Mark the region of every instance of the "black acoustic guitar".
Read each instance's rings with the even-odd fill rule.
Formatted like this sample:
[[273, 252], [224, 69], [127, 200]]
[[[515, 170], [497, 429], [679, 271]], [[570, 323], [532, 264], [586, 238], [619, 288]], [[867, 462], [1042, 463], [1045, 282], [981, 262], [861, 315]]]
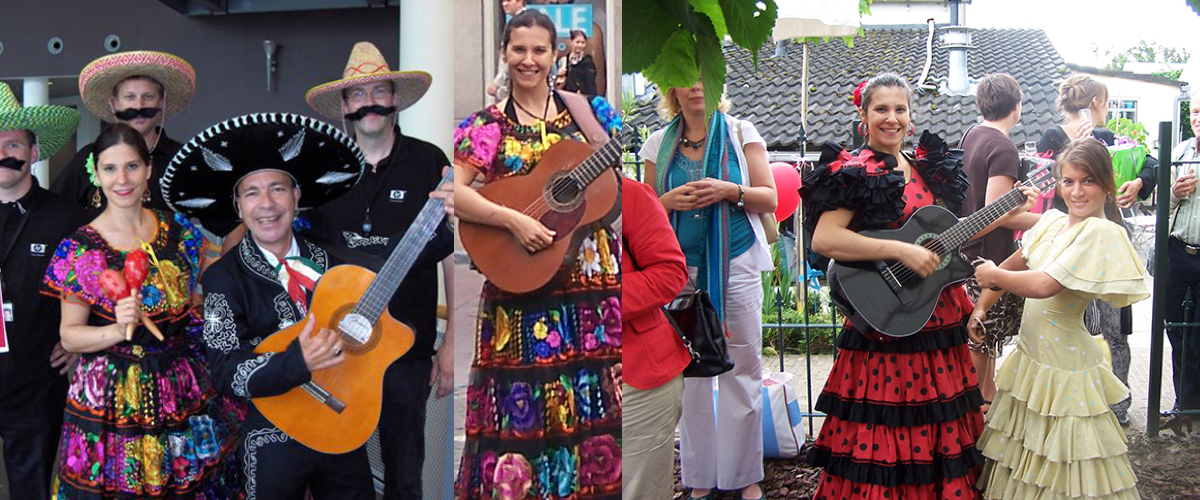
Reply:
[[[978, 232], [1024, 202], [1025, 197], [1016, 188], [962, 220], [936, 204], [918, 209], [901, 228], [893, 230], [865, 230], [858, 233], [873, 238], [908, 242], [927, 248], [942, 258], [934, 273], [924, 278], [896, 261], [831, 261], [828, 275], [834, 301], [853, 327], [861, 331], [876, 330], [888, 336], [905, 337], [919, 332], [929, 320], [936, 306], [939, 295], [946, 286], [963, 282], [974, 273], [973, 267], [959, 251], [960, 246]], [[1054, 184], [1051, 161], [1046, 160], [1022, 184], [1045, 190]]]

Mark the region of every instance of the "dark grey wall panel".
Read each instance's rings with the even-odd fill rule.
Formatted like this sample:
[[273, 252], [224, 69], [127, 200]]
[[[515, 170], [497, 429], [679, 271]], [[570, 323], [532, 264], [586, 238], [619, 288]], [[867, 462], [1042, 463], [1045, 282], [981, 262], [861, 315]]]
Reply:
[[[6, 21], [0, 37], [4, 50], [0, 57], [0, 78], [7, 81], [32, 76], [75, 76], [86, 63], [107, 53], [103, 43], [110, 33], [121, 38], [121, 50], [162, 50], [187, 59], [197, 70], [197, 94], [186, 110], [166, 124], [171, 135], [184, 141], [207, 126], [229, 117], [250, 112], [284, 111], [315, 115], [303, 101], [303, 94], [312, 86], [338, 78], [355, 41], [368, 40], [376, 44], [392, 66], [398, 59], [398, 7], [348, 9], [187, 17], [156, 0], [3, 0]], [[266, 92], [266, 62], [262, 41], [272, 39], [280, 45], [273, 92]], [[51, 97], [77, 94], [73, 79], [56, 80]], [[62, 53], [53, 56], [46, 48], [51, 37], [63, 39]]]

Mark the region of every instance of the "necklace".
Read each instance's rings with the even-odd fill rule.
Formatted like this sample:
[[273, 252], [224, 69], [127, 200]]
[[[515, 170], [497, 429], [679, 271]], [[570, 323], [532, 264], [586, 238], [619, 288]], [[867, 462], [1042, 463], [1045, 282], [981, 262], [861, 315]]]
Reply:
[[706, 142], [707, 136], [703, 137], [697, 141], [691, 141], [687, 138], [685, 134], [681, 133], [679, 141], [680, 145], [684, 147], [690, 148], [695, 151], [700, 149]]
[[531, 112], [527, 109], [513, 96], [510, 97], [511, 101], [522, 111], [532, 118], [539, 119], [545, 123], [549, 105], [552, 96], [551, 92], [547, 92], [547, 97], [545, 103], [543, 112], [540, 118], [535, 114]]

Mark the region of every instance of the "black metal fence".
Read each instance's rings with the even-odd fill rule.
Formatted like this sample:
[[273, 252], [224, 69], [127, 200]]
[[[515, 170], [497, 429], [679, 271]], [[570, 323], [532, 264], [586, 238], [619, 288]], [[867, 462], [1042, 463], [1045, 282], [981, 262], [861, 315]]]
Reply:
[[[1168, 295], [1168, 278], [1172, 264], [1167, 260], [1170, 227], [1170, 204], [1164, 201], [1169, 200], [1171, 169], [1179, 166], [1200, 164], [1200, 161], [1175, 161], [1171, 154], [1173, 126], [1171, 122], [1161, 122], [1159, 134], [1159, 166], [1157, 189], [1160, 202], [1157, 207], [1154, 254], [1154, 279], [1151, 341], [1150, 378], [1148, 391], [1147, 436], [1154, 437], [1159, 433], [1161, 425], [1160, 417], [1164, 353], [1164, 338], [1166, 329], [1183, 328], [1182, 342], [1179, 347], [1184, 353], [1188, 352], [1189, 343], [1199, 341], [1196, 336], [1200, 322], [1188, 321], [1187, 318], [1193, 318], [1196, 293], [1200, 283], [1192, 283], [1182, 300], [1184, 322], [1165, 322], [1167, 301], [1180, 299]], [[1200, 416], [1200, 409], [1173, 409], [1161, 413], [1164, 418], [1179, 415]], [[1179, 373], [1179, 378], [1200, 376], [1200, 374]], [[1176, 389], [1176, 401], [1181, 397]], [[1177, 368], [1181, 370], [1186, 363], [1182, 363]]]

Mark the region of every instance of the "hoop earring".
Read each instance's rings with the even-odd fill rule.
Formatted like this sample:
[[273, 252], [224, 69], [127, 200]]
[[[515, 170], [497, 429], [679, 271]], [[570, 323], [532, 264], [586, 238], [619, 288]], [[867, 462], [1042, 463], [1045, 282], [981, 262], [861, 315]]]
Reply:
[[869, 129], [864, 122], [860, 122], [858, 125], [857, 131], [860, 136], [865, 137], [869, 134]]
[[96, 208], [101, 208], [103, 202], [100, 191], [97, 187], [97, 189], [93, 191], [93, 197], [92, 195], [91, 205]]
[[910, 123], [910, 127], [907, 135], [910, 136], [914, 136], [915, 134], [915, 126], [911, 121]]

